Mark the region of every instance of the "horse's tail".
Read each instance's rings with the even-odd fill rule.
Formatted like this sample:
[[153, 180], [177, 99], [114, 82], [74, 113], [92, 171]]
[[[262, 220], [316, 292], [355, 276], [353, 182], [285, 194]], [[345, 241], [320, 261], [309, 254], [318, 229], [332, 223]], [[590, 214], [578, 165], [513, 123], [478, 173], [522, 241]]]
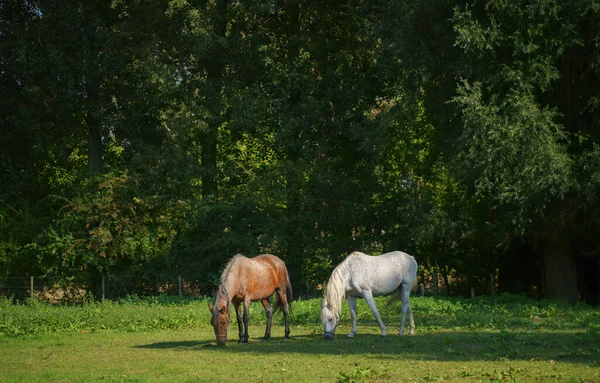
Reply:
[[288, 300], [288, 304], [290, 305], [291, 308], [291, 304], [294, 299], [292, 287], [290, 279], [288, 274], [286, 284], [286, 296]]
[[[289, 276], [286, 269], [286, 279], [285, 294], [288, 305], [288, 308], [291, 313], [291, 306], [293, 299], [293, 292], [291, 282]], [[274, 307], [274, 311], [276, 312], [280, 310], [283, 310], [283, 303], [278, 294], [277, 297]]]
[[417, 278], [415, 278], [415, 279], [412, 286], [411, 291], [413, 293], [417, 293], [419, 288], [419, 283]]
[[[399, 287], [390, 297], [387, 302], [388, 307], [389, 306], [401, 301], [402, 299], [402, 285], [405, 285], [404, 281]], [[414, 280], [411, 286], [411, 292], [413, 293], [417, 292], [418, 284], [417, 278], [414, 278]]]
[[394, 294], [389, 297], [386, 303], [387, 306], [393, 305], [400, 301], [401, 301], [401, 293], [400, 289], [397, 289], [394, 293]]

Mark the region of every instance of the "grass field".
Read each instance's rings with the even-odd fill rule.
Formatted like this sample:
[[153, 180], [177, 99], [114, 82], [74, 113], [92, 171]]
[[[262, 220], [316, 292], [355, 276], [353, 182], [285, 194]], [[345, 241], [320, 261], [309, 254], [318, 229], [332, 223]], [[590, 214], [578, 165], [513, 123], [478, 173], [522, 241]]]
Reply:
[[324, 341], [318, 319], [318, 299], [294, 302], [291, 340], [284, 340], [280, 314], [276, 315], [272, 338], [268, 343], [260, 340], [264, 330], [264, 317], [259, 306], [252, 307], [249, 345], [238, 345], [236, 326], [230, 330], [230, 343], [225, 347], [216, 347], [205, 300], [178, 300], [165, 297], [156, 299], [98, 303], [91, 302], [78, 306], [51, 306], [34, 302], [17, 306], [5, 300], [0, 305], [0, 382], [280, 382], [418, 382], [441, 381], [470, 382], [600, 382], [600, 311], [585, 305], [570, 306], [550, 301], [535, 301], [513, 295], [493, 298], [461, 299], [413, 297], [417, 334], [412, 337], [401, 337], [393, 334], [399, 323], [399, 307], [386, 307], [383, 298], [377, 300], [390, 335], [386, 340], [379, 337], [379, 329], [364, 302], [360, 302], [358, 333], [354, 340], [344, 337], [350, 328], [346, 306], [336, 341]]

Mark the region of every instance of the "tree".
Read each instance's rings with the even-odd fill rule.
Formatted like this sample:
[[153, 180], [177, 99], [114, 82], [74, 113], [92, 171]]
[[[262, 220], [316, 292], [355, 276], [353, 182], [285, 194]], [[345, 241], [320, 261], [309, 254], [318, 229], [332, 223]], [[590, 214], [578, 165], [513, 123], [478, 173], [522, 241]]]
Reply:
[[[156, 42], [151, 31], [159, 19], [150, 9], [160, 8], [159, 2], [149, 5], [97, 2], [56, 4], [52, 2], [38, 1], [19, 4], [11, 2], [1, 4], [3, 42], [0, 48], [6, 58], [2, 63], [3, 137], [1, 149], [8, 166], [2, 176], [2, 185], [11, 185], [2, 196], [9, 208], [3, 211], [6, 222], [2, 229], [6, 242], [19, 249], [14, 256], [29, 260], [20, 272], [41, 273], [56, 271], [61, 262], [58, 248], [69, 249], [72, 244], [84, 248], [92, 239], [95, 227], [69, 227], [61, 233], [55, 220], [65, 211], [65, 201], [73, 201], [81, 193], [95, 193], [89, 182], [99, 185], [105, 180], [97, 174], [122, 167], [123, 162], [141, 153], [140, 146], [157, 145], [161, 142], [160, 134], [155, 134], [160, 123], [157, 113], [160, 98], [149, 96], [157, 93], [158, 84], [152, 80], [164, 74], [152, 66], [156, 59]], [[34, 223], [27, 225], [15, 225], [18, 221]], [[94, 252], [89, 246], [87, 256]], [[86, 232], [87, 237], [81, 237], [81, 231]]]
[[514, 238], [522, 238], [531, 242], [544, 258], [547, 295], [577, 301], [577, 276], [572, 245], [576, 233], [596, 222], [596, 208], [582, 202], [594, 197], [582, 195], [579, 175], [585, 173], [594, 178], [596, 166], [580, 168], [582, 158], [596, 158], [595, 139], [589, 124], [593, 115], [593, 62], [579, 63], [578, 70], [586, 73], [577, 84], [577, 100], [587, 97], [588, 101], [576, 104], [580, 109], [574, 111], [573, 95], [572, 53], [591, 50], [594, 33], [588, 21], [594, 18], [595, 10], [588, 1], [556, 2], [475, 2], [456, 5], [445, 2], [433, 4], [425, 1], [410, 5], [390, 6], [390, 17], [382, 28], [401, 26], [390, 46], [391, 56], [401, 59], [404, 89], [425, 106], [427, 118], [440, 134], [438, 142], [443, 151], [453, 178], [465, 186], [458, 189], [467, 192], [467, 206], [478, 207], [469, 215], [475, 219], [471, 239], [488, 238], [489, 248], [508, 243]]

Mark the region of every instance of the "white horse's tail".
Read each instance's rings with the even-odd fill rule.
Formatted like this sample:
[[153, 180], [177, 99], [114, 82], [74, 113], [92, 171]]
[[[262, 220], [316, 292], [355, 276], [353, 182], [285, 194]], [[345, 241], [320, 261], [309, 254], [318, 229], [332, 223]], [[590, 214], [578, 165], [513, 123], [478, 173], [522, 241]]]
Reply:
[[410, 292], [416, 293], [418, 290], [418, 281], [416, 276], [418, 267], [415, 258], [411, 256], [409, 256], [411, 266], [407, 274], [401, 284], [396, 290], [392, 296], [388, 299], [387, 304], [388, 306], [398, 302], [402, 300], [403, 291], [407, 284], [410, 283], [410, 279], [412, 278], [412, 283], [411, 287]]
[[416, 293], [418, 292], [419, 284], [417, 278], [415, 278], [415, 279], [412, 286], [411, 291], [412, 293]]
[[[402, 287], [401, 289], [402, 283], [401, 285], [387, 301], [387, 306], [389, 306], [401, 301], [402, 299]], [[415, 278], [411, 288], [411, 293], [416, 293], [418, 290], [418, 283], [417, 278]]]
[[400, 289], [397, 289], [393, 295], [389, 297], [386, 303], [387, 306], [395, 305], [397, 302], [401, 301], [401, 293]]

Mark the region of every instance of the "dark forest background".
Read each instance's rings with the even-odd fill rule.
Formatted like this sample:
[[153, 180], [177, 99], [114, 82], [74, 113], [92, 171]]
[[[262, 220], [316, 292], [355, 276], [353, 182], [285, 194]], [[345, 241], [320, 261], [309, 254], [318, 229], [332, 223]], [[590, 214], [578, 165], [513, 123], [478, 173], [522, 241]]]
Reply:
[[46, 1], [0, 0], [0, 278], [51, 274], [82, 286], [94, 284], [104, 275], [138, 284], [152, 278], [177, 276], [216, 283], [224, 264], [237, 252], [250, 256], [268, 251], [283, 258], [288, 266], [297, 295], [311, 294], [348, 252], [403, 250], [418, 258], [422, 277], [438, 273], [452, 295], [466, 294], [472, 286], [488, 286], [492, 274], [499, 291], [526, 293], [536, 290], [540, 296], [599, 303], [600, 282], [600, 3], [592, 0], [503, 0], [481, 1], [416, 0], [340, 1], [270, 0]]

